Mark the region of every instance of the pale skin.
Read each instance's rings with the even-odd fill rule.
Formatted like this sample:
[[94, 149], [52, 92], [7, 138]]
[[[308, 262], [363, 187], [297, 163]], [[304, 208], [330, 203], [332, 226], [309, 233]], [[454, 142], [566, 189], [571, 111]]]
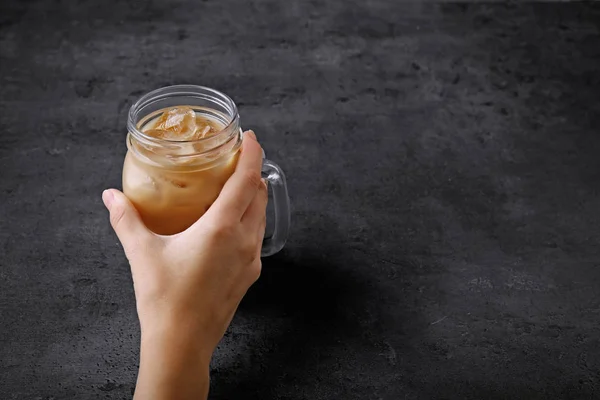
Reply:
[[244, 134], [241, 154], [235, 172], [227, 182], [218, 198], [205, 215], [184, 232], [171, 236], [156, 235], [146, 228], [134, 207], [121, 192], [115, 189], [106, 190], [101, 197], [110, 213], [110, 222], [122, 245], [130, 264], [141, 331], [140, 364], [134, 400], [194, 400], [207, 398], [209, 387], [209, 363], [215, 349], [229, 325], [240, 302], [248, 289], [259, 277], [261, 270], [260, 255], [266, 220], [267, 191], [265, 183], [261, 179], [262, 150], [253, 132], [249, 131]]

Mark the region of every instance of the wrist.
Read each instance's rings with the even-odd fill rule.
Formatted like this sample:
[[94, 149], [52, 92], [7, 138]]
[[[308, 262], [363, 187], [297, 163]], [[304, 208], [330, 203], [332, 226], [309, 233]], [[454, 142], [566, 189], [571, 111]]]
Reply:
[[164, 326], [157, 325], [142, 330], [140, 356], [140, 367], [134, 399], [207, 399], [209, 384], [209, 368], [212, 351], [208, 351], [204, 345], [203, 339], [190, 330], [182, 330], [176, 329], [172, 326]]
[[174, 323], [170, 323], [163, 318], [161, 321], [149, 322], [141, 324], [141, 352], [150, 352], [156, 356], [162, 353], [175, 361], [178, 359], [185, 359], [185, 362], [190, 362], [205, 366], [207, 371], [214, 350], [202, 331], [193, 324], [188, 323], [181, 321]]

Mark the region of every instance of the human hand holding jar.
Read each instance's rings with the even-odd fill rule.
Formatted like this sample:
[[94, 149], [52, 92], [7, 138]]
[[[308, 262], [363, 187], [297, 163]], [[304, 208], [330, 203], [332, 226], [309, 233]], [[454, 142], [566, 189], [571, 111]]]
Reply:
[[[102, 197], [110, 215], [110, 220], [127, 256], [131, 269], [141, 330], [140, 364], [134, 399], [206, 398], [208, 392], [210, 359], [248, 288], [258, 279], [262, 267], [260, 257], [278, 252], [285, 243], [289, 227], [289, 204], [284, 175], [277, 165], [265, 159], [260, 145], [251, 130], [242, 134], [236, 105], [225, 95], [211, 89], [195, 86], [174, 86], [157, 90], [144, 96], [132, 106], [128, 120], [127, 152], [123, 173], [123, 193], [113, 189], [106, 190]], [[266, 220], [267, 181], [274, 192], [275, 228], [272, 236], [264, 240]]]
[[[178, 85], [158, 89], [143, 96], [131, 107], [128, 118], [127, 152], [123, 170], [123, 191], [136, 208], [147, 227], [159, 235], [172, 235], [184, 231], [201, 217], [216, 199], [224, 185], [235, 169], [242, 140], [239, 115], [235, 103], [226, 95], [213, 89], [191, 85]], [[284, 173], [274, 162], [264, 159], [261, 175], [273, 190], [274, 230], [271, 236], [264, 239], [261, 256], [269, 256], [281, 250], [287, 238], [290, 224], [289, 201]]]
[[267, 200], [267, 188], [260, 176], [263, 158], [261, 147], [252, 131], [244, 132], [244, 139], [235, 171], [227, 181], [216, 201], [202, 217], [180, 234], [165, 236], [152, 233], [142, 221], [139, 214], [123, 193], [113, 189], [104, 191], [102, 198], [110, 214], [110, 222], [122, 245], [130, 264], [141, 331], [140, 364], [134, 399], [195, 399], [206, 398], [209, 382], [208, 373], [212, 355], [247, 290], [259, 277], [261, 270], [260, 253], [265, 230], [265, 215]]

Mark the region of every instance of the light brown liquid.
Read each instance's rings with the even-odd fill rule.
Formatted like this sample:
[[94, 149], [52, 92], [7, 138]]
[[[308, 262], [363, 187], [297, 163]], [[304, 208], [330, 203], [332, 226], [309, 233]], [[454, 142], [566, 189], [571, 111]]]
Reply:
[[[200, 167], [183, 163], [168, 166], [152, 165], [143, 161], [130, 150], [126, 155], [123, 171], [123, 191], [136, 208], [147, 227], [155, 233], [166, 235], [176, 234], [186, 229], [199, 219], [216, 199], [225, 183], [235, 170], [239, 151], [227, 153]], [[162, 115], [144, 126], [142, 130], [146, 135], [173, 141], [187, 141], [212, 136], [224, 128], [223, 124], [196, 113], [191, 108], [178, 106], [163, 110]]]

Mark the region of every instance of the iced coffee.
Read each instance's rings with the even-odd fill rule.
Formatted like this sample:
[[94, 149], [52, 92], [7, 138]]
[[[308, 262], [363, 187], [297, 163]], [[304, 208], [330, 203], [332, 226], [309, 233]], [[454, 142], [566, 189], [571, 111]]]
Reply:
[[[196, 222], [216, 200], [226, 182], [235, 170], [242, 141], [242, 134], [237, 106], [230, 97], [214, 89], [195, 85], [176, 85], [156, 89], [142, 96], [131, 106], [127, 121], [127, 149], [123, 171], [123, 191], [137, 209], [146, 226], [157, 234], [170, 235], [182, 232]], [[284, 173], [274, 161], [263, 159], [262, 175], [269, 185], [271, 213], [267, 216], [267, 226], [272, 226], [272, 233], [265, 235], [261, 255], [267, 256], [278, 252], [284, 245], [288, 235], [290, 223], [289, 200]]]
[[147, 227], [156, 233], [166, 235], [176, 234], [186, 229], [201, 217], [216, 199], [225, 183], [235, 170], [239, 146], [239, 137], [235, 131], [231, 137], [217, 138], [225, 129], [228, 121], [214, 112], [201, 107], [187, 106], [174, 106], [155, 111], [138, 123], [137, 130], [143, 136], [130, 138], [123, 171], [123, 191], [136, 208]]

